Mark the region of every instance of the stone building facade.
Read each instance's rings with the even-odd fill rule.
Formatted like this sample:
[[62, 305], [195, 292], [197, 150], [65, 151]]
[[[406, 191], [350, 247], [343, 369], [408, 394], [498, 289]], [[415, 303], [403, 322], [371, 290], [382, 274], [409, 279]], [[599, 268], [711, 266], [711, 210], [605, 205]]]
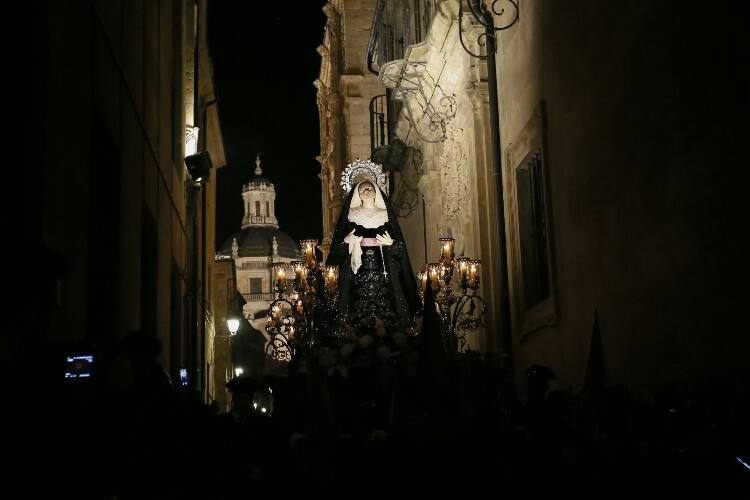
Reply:
[[274, 184], [264, 176], [258, 156], [253, 177], [250, 182], [244, 185], [242, 195], [245, 210], [240, 230], [230, 235], [217, 252], [219, 256], [232, 258], [235, 263], [237, 289], [245, 302], [242, 308], [243, 315], [255, 329], [265, 334], [266, 314], [270, 304], [274, 299], [272, 267], [274, 263], [289, 263], [299, 257], [299, 247], [291, 237], [280, 229], [275, 213], [275, 202], [276, 192]]
[[[499, 305], [497, 224], [494, 209], [496, 203], [489, 160], [488, 96], [485, 64], [468, 56], [461, 47], [456, 29], [458, 2], [412, 0], [405, 2], [343, 0], [329, 3], [323, 8], [328, 16], [323, 45], [318, 49], [322, 57], [320, 78], [316, 81], [321, 124], [321, 176], [323, 192], [324, 243], [328, 243], [340, 211], [342, 196], [338, 183], [343, 166], [354, 157], [370, 157], [374, 149], [399, 138], [411, 149], [399, 169], [391, 174], [392, 199], [401, 217], [399, 222], [408, 244], [412, 267], [416, 270], [437, 259], [439, 252], [438, 237], [448, 236], [456, 239], [457, 256], [469, 256], [483, 260], [483, 283], [481, 291], [488, 303], [487, 325], [496, 325]], [[395, 98], [398, 77], [406, 67], [417, 72], [420, 90], [405, 94], [406, 99]], [[501, 352], [499, 332], [483, 330], [471, 339], [471, 346], [489, 352]], [[441, 112], [450, 116], [440, 123], [438, 132], [432, 131], [422, 108], [437, 106]], [[382, 30], [383, 38], [373, 36], [373, 28]], [[407, 23], [403, 15], [406, 3], [410, 12]], [[414, 127], [413, 116], [426, 119]]]
[[[744, 161], [740, 146], [748, 126], [735, 105], [746, 98], [747, 78], [737, 74], [749, 38], [740, 20], [747, 18], [746, 6], [723, 4], [719, 9], [725, 22], [720, 26], [705, 26], [705, 12], [674, 1], [622, 5], [586, 0], [572, 8], [562, 2], [525, 1], [518, 24], [500, 34], [497, 62], [506, 220], [508, 239], [514, 364], [519, 382], [523, 381], [523, 370], [535, 362], [553, 367], [562, 387], [586, 387], [587, 366], [602, 365], [606, 383], [621, 383], [639, 391], [713, 380], [747, 383], [750, 373], [744, 358], [750, 347], [737, 313], [750, 303], [746, 285], [733, 274], [748, 253], [747, 239], [737, 229], [745, 224], [734, 168]], [[535, 272], [524, 265], [524, 197], [529, 155], [541, 152], [549, 231], [550, 292], [548, 298], [528, 308], [528, 275]], [[718, 77], [723, 82], [719, 91], [714, 90]], [[598, 312], [598, 332], [592, 327]]]
[[321, 248], [326, 255], [343, 200], [339, 183], [340, 175], [347, 163], [356, 158], [370, 158], [371, 150], [368, 108], [373, 97], [383, 93], [383, 89], [378, 82], [376, 76], [368, 72], [365, 61], [369, 32], [376, 0], [334, 0], [327, 3], [323, 9], [327, 17], [322, 45], [317, 48], [321, 58], [320, 76], [314, 83], [318, 91], [317, 98], [320, 120], [321, 152], [317, 159], [321, 165], [321, 173], [323, 213], [323, 237]]
[[[420, 111], [420, 94], [429, 95], [437, 113], [441, 113], [437, 130], [430, 130], [428, 114], [420, 122], [415, 112], [401, 112], [397, 120], [396, 133], [407, 145], [422, 153], [421, 165], [413, 163], [396, 176], [396, 182], [405, 186], [395, 191], [394, 196], [399, 201], [399, 194], [408, 192], [403, 188], [416, 186], [421, 194], [423, 204], [414, 203], [414, 209], [402, 225], [410, 234], [424, 237], [410, 237], [411, 252], [423, 256], [424, 262], [436, 262], [439, 252], [438, 237], [452, 237], [456, 239], [456, 255], [480, 259], [482, 263], [482, 285], [479, 292], [487, 302], [486, 328], [473, 337], [472, 347], [488, 353], [503, 354], [499, 314], [502, 288], [499, 264], [502, 254], [498, 246], [496, 199], [493, 185], [490, 146], [489, 103], [485, 62], [469, 56], [460, 43], [457, 26], [458, 2], [445, 1], [436, 3], [424, 40], [407, 48], [403, 60], [410, 64], [416, 62], [421, 65], [420, 92], [415, 95], [404, 94], [403, 105]], [[470, 39], [476, 39], [477, 26], [466, 26]], [[387, 78], [388, 66], [381, 69], [381, 80]], [[441, 106], [440, 99], [451, 99], [449, 106]], [[475, 44], [472, 49], [480, 51]]]
[[18, 130], [25, 141], [33, 137], [33, 150], [39, 152], [34, 169], [28, 169], [26, 181], [19, 183], [19, 233], [57, 255], [55, 268], [61, 270], [56, 285], [56, 308], [44, 330], [48, 339], [83, 344], [96, 353], [107, 351], [127, 333], [138, 329], [158, 338], [162, 344], [161, 363], [175, 381], [181, 368], [189, 369], [193, 386], [210, 399], [208, 338], [213, 327], [209, 279], [213, 258], [215, 189], [212, 175], [198, 190], [190, 178], [183, 158], [192, 152], [208, 150], [215, 170], [225, 163], [220, 125], [205, 34], [206, 6], [203, 0], [167, 0], [160, 2], [30, 2], [28, 24], [42, 27], [19, 60], [19, 71], [34, 76], [32, 84], [20, 89], [16, 97], [30, 105]]
[[[486, 326], [469, 338], [470, 346], [497, 358], [507, 355], [499, 314], [503, 290], [499, 263], [502, 257], [498, 242], [497, 199], [494, 188], [489, 119], [489, 98], [486, 63], [469, 55], [462, 45], [458, 30], [459, 1], [410, 0], [406, 2], [381, 0], [374, 11], [367, 58], [369, 72], [377, 72], [382, 91], [388, 102], [386, 117], [391, 135], [386, 142], [402, 141], [408, 152], [393, 166], [391, 198], [401, 215], [400, 225], [406, 237], [413, 268], [419, 269], [429, 262], [437, 262], [440, 250], [439, 237], [451, 237], [456, 239], [456, 255], [479, 259], [482, 263], [480, 294], [485, 298], [487, 306]], [[480, 27], [475, 22], [463, 24], [463, 36], [471, 51], [481, 52], [481, 47], [476, 42]]]
[[[486, 55], [484, 28], [460, 0], [373, 1], [366, 67], [377, 72], [380, 87], [373, 86], [371, 95], [386, 94], [391, 103], [386, 120], [391, 128], [388, 144], [398, 138], [409, 148], [392, 177], [392, 198], [402, 211], [401, 223], [415, 270], [438, 257], [438, 236], [456, 237], [457, 253], [482, 259], [482, 293], [488, 303], [487, 327], [475, 340], [474, 346], [512, 367], [519, 390], [524, 388], [526, 367], [541, 363], [555, 370], [559, 387], [582, 390], [593, 365], [603, 366], [608, 383], [623, 383], [637, 390], [662, 387], [706, 378], [747, 379], [748, 370], [740, 358], [748, 349], [748, 336], [737, 335], [737, 315], [748, 303], [748, 291], [731, 275], [748, 247], [736, 229], [742, 226], [739, 187], [733, 180], [733, 167], [740, 164], [744, 114], [732, 112], [744, 93], [735, 67], [747, 58], [737, 52], [747, 37], [739, 27], [742, 7], [729, 7], [727, 29], [707, 28], [696, 10], [680, 8], [676, 2], [620, 7], [593, 0], [570, 5], [536, 0], [524, 2], [517, 21], [496, 34], [496, 88], [490, 88], [486, 62], [469, 54]], [[320, 82], [327, 82], [355, 46], [336, 26], [344, 26], [350, 1], [328, 3], [329, 16]], [[352, 131], [342, 125], [326, 133], [331, 116], [354, 118], [321, 105], [322, 158], [344, 163]], [[497, 27], [508, 25], [517, 2], [483, 2]], [[329, 229], [339, 211], [331, 193], [323, 209]], [[492, 127], [490, 99], [497, 92], [499, 127]], [[323, 162], [323, 193], [336, 171]], [[499, 141], [501, 164], [492, 161], [493, 140]], [[721, 91], [712, 90], [718, 74], [726, 74]], [[340, 86], [337, 100], [321, 101], [341, 103], [345, 96]], [[510, 307], [505, 318], [501, 313], [505, 299]]]
[[213, 356], [213, 363], [212, 382], [214, 388], [213, 399], [217, 404], [221, 412], [229, 411], [231, 398], [226, 387], [226, 383], [233, 378], [233, 368], [231, 354], [233, 335], [229, 330], [227, 320], [235, 315], [238, 309], [237, 295], [236, 271], [234, 258], [217, 255], [213, 267], [213, 298], [212, 302], [214, 307], [215, 325], [212, 350]]

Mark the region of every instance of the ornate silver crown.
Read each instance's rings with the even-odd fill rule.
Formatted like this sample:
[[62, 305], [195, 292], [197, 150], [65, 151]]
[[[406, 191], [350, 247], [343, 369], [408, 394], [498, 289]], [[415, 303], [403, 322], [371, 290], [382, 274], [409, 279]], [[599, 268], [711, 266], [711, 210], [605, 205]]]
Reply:
[[353, 186], [362, 181], [368, 180], [377, 184], [383, 192], [387, 193], [387, 177], [382, 169], [382, 165], [375, 163], [368, 159], [364, 160], [358, 158], [348, 164], [343, 171], [341, 177], [341, 185], [345, 196], [349, 193]]

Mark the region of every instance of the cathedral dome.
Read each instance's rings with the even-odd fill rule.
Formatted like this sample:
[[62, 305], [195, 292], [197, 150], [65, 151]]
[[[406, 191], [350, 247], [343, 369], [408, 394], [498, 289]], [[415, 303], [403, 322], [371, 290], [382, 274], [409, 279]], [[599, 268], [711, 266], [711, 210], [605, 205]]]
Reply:
[[273, 239], [276, 238], [279, 256], [293, 259], [298, 257], [299, 247], [289, 235], [277, 228], [273, 227], [255, 227], [251, 226], [242, 229], [232, 234], [222, 245], [217, 253], [219, 255], [232, 256], [232, 246], [235, 238], [237, 242], [237, 251], [238, 257], [268, 257], [273, 255]]
[[287, 234], [279, 229], [278, 221], [275, 215], [275, 200], [276, 194], [274, 185], [268, 178], [264, 177], [260, 164], [260, 157], [257, 155], [255, 162], [255, 174], [251, 182], [244, 185], [242, 195], [245, 211], [242, 223], [242, 229], [230, 235], [217, 252], [218, 255], [233, 256], [234, 247], [237, 253], [236, 257], [269, 257], [274, 255], [274, 238], [276, 242], [278, 256], [293, 259], [297, 258], [299, 254], [299, 248], [296, 242]]

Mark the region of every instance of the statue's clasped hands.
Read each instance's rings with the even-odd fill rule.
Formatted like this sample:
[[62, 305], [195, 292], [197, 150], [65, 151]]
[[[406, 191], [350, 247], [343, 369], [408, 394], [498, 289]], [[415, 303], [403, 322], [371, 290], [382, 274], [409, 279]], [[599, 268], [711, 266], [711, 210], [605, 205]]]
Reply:
[[388, 246], [392, 245], [394, 240], [392, 238], [387, 231], [382, 235], [376, 235], [376, 238], [378, 242], [382, 245]]

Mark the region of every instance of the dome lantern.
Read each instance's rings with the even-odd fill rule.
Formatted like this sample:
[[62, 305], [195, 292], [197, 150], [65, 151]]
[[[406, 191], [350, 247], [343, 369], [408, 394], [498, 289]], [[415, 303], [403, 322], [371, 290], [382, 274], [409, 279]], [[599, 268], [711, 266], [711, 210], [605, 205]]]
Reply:
[[261, 165], [260, 155], [258, 154], [255, 161], [254, 177], [251, 181], [243, 186], [244, 216], [242, 222], [242, 228], [253, 227], [265, 227], [278, 228], [278, 221], [275, 215], [275, 188], [272, 182], [263, 176]]

